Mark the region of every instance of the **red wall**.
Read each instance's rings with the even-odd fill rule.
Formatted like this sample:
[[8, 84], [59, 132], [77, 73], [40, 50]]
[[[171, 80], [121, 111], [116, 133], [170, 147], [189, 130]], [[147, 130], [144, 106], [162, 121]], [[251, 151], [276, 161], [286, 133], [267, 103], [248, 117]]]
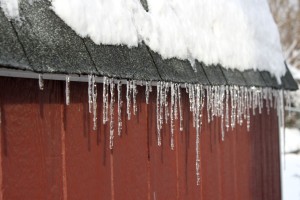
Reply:
[[[226, 133], [225, 142], [221, 141], [219, 119], [208, 125], [204, 109], [204, 119], [201, 138], [201, 186], [196, 186], [195, 165], [195, 131], [192, 125], [192, 117], [189, 111], [184, 110], [184, 132], [178, 133], [179, 126], [176, 122], [175, 143], [175, 151], [170, 150], [169, 137], [169, 128], [163, 128], [163, 146], [158, 148], [156, 140], [156, 121], [155, 104], [156, 92], [151, 93], [150, 104], [145, 104], [144, 91], [139, 87], [138, 101], [139, 109], [137, 116], [133, 116], [130, 121], [125, 120], [125, 94], [123, 108], [123, 128], [122, 137], [118, 137], [116, 126], [113, 152], [109, 150], [109, 125], [102, 125], [102, 86], [98, 84], [98, 131], [92, 131], [92, 115], [88, 114], [87, 83], [71, 83], [71, 103], [68, 107], [64, 103], [64, 82], [56, 81], [45, 81], [44, 91], [39, 90], [37, 80], [9, 78], [0, 78], [1, 130], [0, 199], [7, 200], [54, 200], [58, 199], [69, 200], [119, 199], [126, 200], [142, 199], [171, 200], [175, 199], [230, 200], [261, 200], [280, 200], [280, 178], [277, 118], [274, 110], [268, 116], [265, 109], [262, 115], [251, 116], [251, 129], [249, 133], [244, 125]], [[182, 100], [187, 104], [188, 99], [185, 95]]]

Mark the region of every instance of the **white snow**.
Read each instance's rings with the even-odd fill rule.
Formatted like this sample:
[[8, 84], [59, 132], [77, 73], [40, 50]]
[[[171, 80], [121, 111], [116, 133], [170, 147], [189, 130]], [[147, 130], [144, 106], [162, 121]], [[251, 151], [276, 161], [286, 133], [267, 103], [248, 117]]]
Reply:
[[288, 68], [289, 66], [290, 71], [292, 74], [294, 79], [300, 81], [300, 69], [297, 68], [293, 66], [289, 65]]
[[[202, 61], [207, 64], [221, 64], [227, 68], [235, 68], [240, 70], [251, 69], [267, 70], [275, 76], [280, 83], [280, 78], [285, 72], [284, 60], [281, 47], [278, 30], [270, 12], [267, 0], [189, 0], [185, 1], [179, 0], [148, 0], [149, 13], [145, 11], [139, 0], [52, 0], [52, 10], [81, 37], [89, 37], [97, 44], [127, 45], [129, 47], [134, 47], [143, 42], [164, 58], [172, 58], [187, 59], [193, 64], [195, 60]], [[0, 0], [2, 8], [6, 11], [6, 15], [11, 18], [18, 15], [18, 0]]]
[[19, 1], [17, 0], [0, 0], [0, 6], [2, 9], [4, 13], [8, 19], [15, 19], [19, 20]]
[[[297, 128], [285, 128], [285, 150], [283, 150], [287, 153], [296, 152], [294, 151], [300, 150], [300, 130]], [[281, 141], [284, 141], [283, 134], [281, 134]]]
[[289, 154], [285, 156], [286, 161], [285, 170], [283, 170], [283, 183], [282, 181], [283, 187], [283, 200], [299, 200], [300, 198], [300, 155], [293, 154]]
[[[283, 200], [300, 200], [300, 154], [295, 154], [289, 153], [300, 149], [300, 130], [297, 128], [286, 128], [285, 131], [286, 138], [285, 147], [286, 154], [285, 155], [281, 154], [282, 168], [282, 188]], [[281, 134], [281, 152], [285, 152], [283, 150], [284, 145], [283, 144], [283, 134]]]
[[82, 37], [89, 37], [97, 44], [103, 44], [126, 45], [130, 47], [137, 46], [139, 42], [143, 41], [153, 50], [161, 54], [163, 58], [167, 58], [176, 57], [180, 59], [189, 59], [192, 64], [194, 60], [202, 61], [207, 64], [214, 64], [219, 63], [228, 68], [236, 68], [240, 70], [251, 69], [268, 70], [278, 78], [285, 73], [284, 60], [281, 48], [278, 31], [271, 14], [266, 0], [233, 0], [229, 1], [225, 0], [190, 0], [186, 1], [178, 0], [148, 0], [149, 13], [144, 10], [139, 0], [52, 0], [52, 7], [54, 12]]

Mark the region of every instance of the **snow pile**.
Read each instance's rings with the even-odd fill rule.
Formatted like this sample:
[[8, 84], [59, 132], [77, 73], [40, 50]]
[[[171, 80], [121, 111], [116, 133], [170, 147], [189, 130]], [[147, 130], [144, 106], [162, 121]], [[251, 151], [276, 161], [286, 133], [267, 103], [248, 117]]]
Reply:
[[292, 74], [294, 79], [300, 81], [300, 69], [297, 68], [293, 66], [289, 65], [288, 68], [289, 66], [290, 71]]
[[[287, 153], [296, 152], [294, 151], [300, 150], [300, 130], [297, 128], [285, 128], [285, 147], [284, 151]], [[281, 133], [281, 140], [284, 141], [283, 135]]]
[[[143, 42], [147, 45], [154, 51], [159, 53], [164, 58], [170, 58], [175, 57], [181, 59], [187, 59], [193, 64], [195, 60], [202, 61], [207, 64], [220, 64], [228, 68], [235, 68], [239, 70], [252, 69], [266, 70], [274, 74], [280, 83], [280, 78], [285, 72], [284, 59], [282, 53], [278, 31], [269, 9], [267, 0], [190, 0], [186, 1], [178, 0], [147, 0], [149, 12], [145, 11], [139, 0], [52, 0], [52, 10], [82, 37], [89, 37], [97, 44], [126, 45], [130, 47], [138, 46], [139, 42]], [[14, 2], [18, 0], [0, 0], [6, 2]]]
[[19, 4], [18, 0], [0, 0], [0, 6], [2, 9], [4, 13], [8, 19], [15, 19], [19, 20]]
[[283, 200], [299, 200], [300, 198], [300, 155], [286, 155], [285, 160], [286, 158], [286, 167], [283, 171], [283, 184], [282, 182], [283, 188]]

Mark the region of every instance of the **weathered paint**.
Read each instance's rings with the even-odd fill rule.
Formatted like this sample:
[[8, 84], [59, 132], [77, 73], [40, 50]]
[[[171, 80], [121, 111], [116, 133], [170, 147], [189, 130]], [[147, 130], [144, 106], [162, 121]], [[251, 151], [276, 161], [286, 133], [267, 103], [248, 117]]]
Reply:
[[[238, 126], [233, 130], [226, 132], [225, 141], [221, 142], [220, 125], [220, 120], [215, 120], [211, 123], [207, 124], [206, 109], [203, 110], [204, 121], [201, 132], [201, 186], [196, 186], [195, 167], [195, 130], [192, 125], [192, 116], [188, 109], [184, 109], [184, 131], [179, 133], [179, 121], [175, 125], [175, 151], [170, 150], [170, 144], [169, 127], [165, 126], [162, 131], [163, 139], [163, 147], [157, 147], [156, 134], [155, 91], [151, 93], [149, 106], [145, 102], [143, 87], [138, 87], [138, 114], [128, 121], [125, 113], [127, 104], [123, 103], [123, 128], [121, 137], [117, 137], [117, 123], [115, 123], [115, 132], [114, 149], [109, 151], [109, 125], [102, 125], [102, 86], [98, 85], [98, 130], [93, 131], [92, 116], [88, 112], [87, 83], [79, 83], [71, 82], [70, 106], [64, 105], [64, 81], [45, 81], [44, 91], [39, 90], [37, 80], [1, 77], [0, 82], [1, 122], [0, 199], [6, 200], [29, 199], [69, 200], [90, 199], [137, 200], [141, 199], [156, 200], [175, 199], [230, 200], [235, 199], [254, 200], [280, 200], [279, 142], [276, 112], [272, 110], [269, 116], [264, 108], [262, 115], [251, 116], [251, 130], [247, 133], [245, 122], [242, 127]], [[186, 108], [188, 99], [185, 94], [182, 98]], [[125, 92], [122, 99], [125, 103]]]

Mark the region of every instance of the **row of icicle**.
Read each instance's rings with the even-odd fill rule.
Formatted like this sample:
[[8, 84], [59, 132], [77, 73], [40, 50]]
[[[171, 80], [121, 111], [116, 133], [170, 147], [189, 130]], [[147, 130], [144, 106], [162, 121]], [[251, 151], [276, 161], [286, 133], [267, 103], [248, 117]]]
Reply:
[[[183, 123], [183, 115], [182, 92], [184, 88], [189, 98], [189, 109], [193, 116], [193, 126], [196, 130], [196, 172], [197, 184], [200, 184], [200, 134], [202, 123], [202, 114], [203, 109], [207, 109], [207, 119], [209, 123], [216, 117], [220, 117], [221, 121], [221, 130], [222, 140], [224, 140], [226, 131], [235, 128], [236, 124], [242, 125], [245, 120], [248, 132], [250, 129], [250, 111], [254, 116], [258, 107], [258, 113], [261, 114], [265, 99], [265, 105], [269, 114], [271, 108], [277, 109], [277, 114], [279, 118], [279, 124], [284, 126], [284, 96], [286, 101], [290, 105], [290, 95], [286, 91], [269, 88], [234, 86], [221, 85], [219, 86], [204, 86], [200, 84], [181, 84], [170, 82], [162, 82], [160, 81], [155, 83], [157, 88], [156, 91], [156, 114], [157, 136], [157, 145], [161, 146], [162, 142], [161, 131], [164, 124], [170, 126], [170, 146], [173, 151], [175, 147], [174, 140], [174, 120], [179, 120], [179, 128], [181, 132], [184, 130]], [[123, 106], [122, 95], [122, 82], [116, 79], [103, 77], [103, 95], [102, 93], [103, 107], [102, 120], [103, 124], [109, 123], [110, 131], [110, 149], [113, 149], [115, 132], [114, 127], [115, 120], [114, 113], [115, 99], [117, 98], [117, 122], [118, 127], [117, 134], [121, 137], [122, 127], [121, 111]], [[132, 114], [136, 116], [138, 109], [136, 98], [138, 93], [136, 80], [126, 80], [126, 105], [127, 119], [130, 120]], [[93, 114], [93, 129], [97, 130], [97, 85], [94, 75], [88, 75], [88, 98], [89, 112]], [[70, 76], [66, 75], [66, 80], [65, 95], [66, 105], [70, 105]], [[145, 93], [146, 104], [149, 104], [149, 96], [152, 91], [152, 81], [144, 81]], [[42, 91], [44, 86], [42, 75], [39, 75], [39, 86]], [[118, 94], [115, 98], [115, 86]]]

